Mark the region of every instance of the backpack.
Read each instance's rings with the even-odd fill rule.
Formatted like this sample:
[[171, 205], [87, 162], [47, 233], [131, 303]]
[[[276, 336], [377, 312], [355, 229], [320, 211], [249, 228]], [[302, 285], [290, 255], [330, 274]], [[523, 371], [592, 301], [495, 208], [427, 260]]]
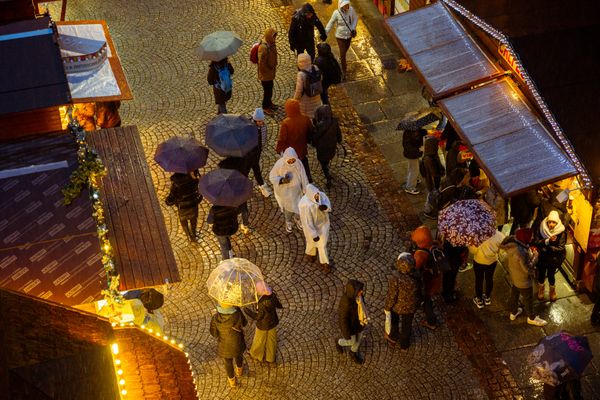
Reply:
[[432, 275], [436, 275], [440, 273], [444, 273], [450, 271], [450, 265], [448, 260], [442, 248], [437, 245], [433, 245], [429, 250], [427, 249], [418, 248], [415, 252], [418, 251], [422, 251], [427, 252], [429, 256], [427, 263], [424, 268], [425, 272], [426, 272]]
[[251, 63], [256, 64], [258, 64], [258, 56], [259, 48], [261, 44], [260, 40], [259, 42], [254, 43], [250, 51], [250, 59]]
[[310, 71], [301, 70], [305, 76], [304, 84], [303, 93], [309, 97], [313, 97], [321, 94], [323, 90], [321, 78], [322, 79], [320, 70], [312, 66]]
[[215, 86], [216, 88], [221, 90], [227, 93], [232, 91], [232, 77], [227, 64], [221, 68], [215, 67], [217, 69], [218, 73], [219, 82]]

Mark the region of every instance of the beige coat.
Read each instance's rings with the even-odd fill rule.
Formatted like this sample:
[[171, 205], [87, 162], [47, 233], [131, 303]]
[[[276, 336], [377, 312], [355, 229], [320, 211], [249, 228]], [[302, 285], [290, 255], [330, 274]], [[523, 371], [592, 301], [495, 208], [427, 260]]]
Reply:
[[272, 81], [275, 79], [277, 63], [278, 63], [278, 55], [276, 45], [276, 30], [272, 28], [267, 28], [264, 35], [264, 39], [262, 40], [258, 50], [258, 79], [261, 81]]
[[[320, 95], [309, 97], [303, 94], [304, 90], [304, 83], [307, 78], [306, 74], [302, 72], [302, 70], [309, 71], [313, 65], [312, 64], [310, 56], [306, 53], [298, 54], [298, 65], [299, 71], [298, 71], [294, 98], [300, 102], [300, 110], [302, 114], [307, 116], [313, 120], [315, 111], [322, 103]], [[314, 68], [318, 68], [315, 65]]]

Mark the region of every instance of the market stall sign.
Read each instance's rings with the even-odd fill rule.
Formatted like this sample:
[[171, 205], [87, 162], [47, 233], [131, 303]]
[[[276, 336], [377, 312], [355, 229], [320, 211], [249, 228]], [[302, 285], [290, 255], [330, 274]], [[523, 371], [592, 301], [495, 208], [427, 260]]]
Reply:
[[515, 74], [523, 81], [525, 80], [520, 69], [519, 65], [516, 64], [515, 58], [511, 52], [504, 44], [500, 44], [498, 48], [498, 52], [507, 63]]

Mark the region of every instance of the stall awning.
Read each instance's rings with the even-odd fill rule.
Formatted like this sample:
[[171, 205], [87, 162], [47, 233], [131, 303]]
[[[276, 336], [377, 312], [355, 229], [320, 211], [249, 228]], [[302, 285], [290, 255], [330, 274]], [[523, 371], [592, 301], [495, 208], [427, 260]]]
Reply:
[[548, 131], [524, 101], [522, 95], [507, 78], [472, 90], [441, 100], [438, 103], [460, 135], [468, 144], [483, 169], [503, 195], [510, 196], [532, 188], [577, 174], [576, 168], [553, 139]]
[[137, 128], [133, 126], [120, 128], [113, 128], [91, 132], [87, 136], [88, 144], [97, 151], [107, 169], [107, 175], [102, 179], [101, 194], [103, 200], [110, 241], [114, 251], [116, 268], [121, 278], [121, 290], [140, 288], [164, 284], [167, 279], [171, 282], [181, 281], [160, 206], [150, 174]]
[[497, 68], [452, 15], [442, 2], [436, 2], [435, 4], [388, 18], [385, 23], [393, 38], [410, 61], [430, 93], [436, 99], [502, 74], [502, 71]]

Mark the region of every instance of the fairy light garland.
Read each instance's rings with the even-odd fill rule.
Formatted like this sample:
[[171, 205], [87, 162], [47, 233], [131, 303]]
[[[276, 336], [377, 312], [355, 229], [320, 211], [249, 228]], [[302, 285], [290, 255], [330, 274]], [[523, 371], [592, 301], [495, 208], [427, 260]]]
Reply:
[[491, 26], [467, 9], [453, 0], [444, 0], [442, 1], [467, 19], [472, 22], [489, 35], [504, 45], [507, 49], [513, 58], [515, 63], [518, 67], [527, 86], [533, 95], [536, 104], [543, 113], [546, 119], [550, 124], [557, 138], [575, 166], [583, 182], [585, 188], [592, 188], [592, 181], [586, 169], [581, 162], [557, 121], [540, 94], [534, 82], [530, 77], [517, 54], [506, 35]]

